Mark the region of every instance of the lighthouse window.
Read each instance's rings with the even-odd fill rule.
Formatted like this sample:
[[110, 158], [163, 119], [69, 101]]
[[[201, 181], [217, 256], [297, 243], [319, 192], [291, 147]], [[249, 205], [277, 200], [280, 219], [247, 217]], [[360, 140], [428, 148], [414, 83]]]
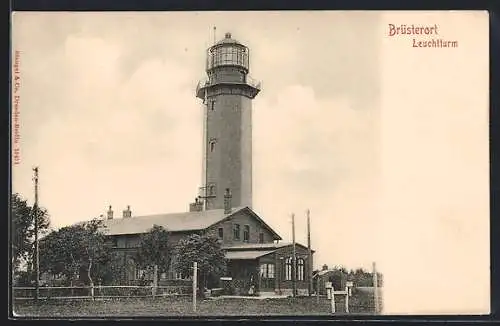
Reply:
[[211, 68], [214, 66], [214, 54], [211, 52], [208, 57], [208, 67]]
[[214, 152], [215, 148], [215, 141], [211, 141], [210, 144], [210, 152]]
[[217, 50], [216, 52], [215, 61], [215, 65], [217, 65], [221, 63], [221, 58], [222, 54], [220, 50]]
[[222, 48], [222, 62], [223, 64], [227, 64], [231, 62], [231, 57], [230, 48]]
[[238, 49], [237, 54], [237, 60], [238, 64], [242, 65], [244, 64], [243, 59], [243, 51], [240, 49]]
[[232, 55], [231, 59], [233, 63], [239, 64], [238, 57], [239, 49], [237, 48], [232, 48]]
[[220, 48], [218, 52], [219, 52], [219, 64], [224, 64], [225, 54], [225, 48]]

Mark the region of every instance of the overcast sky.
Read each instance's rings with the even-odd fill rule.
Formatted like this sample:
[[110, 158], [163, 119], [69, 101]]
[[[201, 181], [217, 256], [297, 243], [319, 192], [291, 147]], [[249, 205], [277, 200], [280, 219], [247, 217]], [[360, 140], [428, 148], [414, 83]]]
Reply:
[[[135, 215], [186, 211], [201, 184], [202, 130], [202, 107], [194, 92], [198, 80], [204, 76], [205, 50], [213, 41], [213, 26], [217, 27], [217, 40], [227, 32], [250, 47], [250, 76], [262, 81], [263, 90], [253, 102], [254, 208], [286, 241], [291, 239], [291, 212], [296, 214], [297, 241], [306, 243], [305, 209], [311, 209], [312, 237], [316, 268], [323, 264], [370, 268], [375, 260], [387, 278], [413, 269], [419, 282], [430, 281], [425, 270], [436, 270], [434, 277], [461, 280], [463, 275], [455, 273], [465, 261], [474, 266], [482, 285], [478, 298], [488, 296], [483, 285], [488, 281], [488, 197], [487, 97], [477, 97], [487, 93], [487, 61], [465, 65], [470, 55], [487, 59], [487, 38], [471, 37], [486, 29], [484, 14], [401, 16], [371, 12], [272, 12], [222, 13], [22, 13], [14, 18], [13, 50], [21, 51], [20, 64], [21, 75], [20, 106], [21, 164], [13, 167], [13, 189], [33, 202], [32, 166], [40, 166], [40, 204], [49, 210], [54, 228], [99, 216], [112, 204], [117, 215], [129, 204]], [[396, 41], [387, 37], [387, 23], [422, 23], [439, 24], [446, 37], [463, 43], [461, 48], [452, 50], [411, 50], [410, 39]], [[470, 303], [459, 302], [441, 309], [469, 309]], [[415, 277], [400, 277], [397, 287], [414, 281]], [[451, 92], [450, 83], [456, 83], [466, 91]], [[451, 282], [442, 287], [442, 295], [450, 295]], [[458, 27], [468, 18], [469, 34]], [[417, 310], [431, 309], [419, 301]]]

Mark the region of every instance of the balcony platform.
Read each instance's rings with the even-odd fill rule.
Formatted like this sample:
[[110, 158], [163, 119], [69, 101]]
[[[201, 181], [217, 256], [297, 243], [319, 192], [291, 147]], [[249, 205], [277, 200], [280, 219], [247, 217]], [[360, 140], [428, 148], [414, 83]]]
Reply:
[[231, 86], [231, 85], [248, 87], [255, 90], [255, 95], [259, 93], [261, 89], [261, 82], [256, 81], [251, 78], [247, 76], [246, 81], [244, 82], [211, 82], [207, 79], [204, 79], [199, 82], [196, 88], [196, 96], [201, 99], [205, 99], [205, 90], [212, 87], [217, 86]]

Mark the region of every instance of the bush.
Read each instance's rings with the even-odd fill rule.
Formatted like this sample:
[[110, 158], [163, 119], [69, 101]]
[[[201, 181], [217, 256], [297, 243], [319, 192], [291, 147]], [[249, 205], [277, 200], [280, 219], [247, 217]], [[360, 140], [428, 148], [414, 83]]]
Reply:
[[31, 278], [29, 273], [26, 271], [17, 271], [19, 272], [15, 272], [14, 276], [13, 285], [19, 287], [27, 287], [32, 286], [31, 282], [30, 281]]

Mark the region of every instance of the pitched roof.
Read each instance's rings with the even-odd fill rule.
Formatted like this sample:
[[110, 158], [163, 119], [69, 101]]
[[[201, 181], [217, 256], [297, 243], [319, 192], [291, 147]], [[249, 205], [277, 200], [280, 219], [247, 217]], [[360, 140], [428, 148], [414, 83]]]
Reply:
[[195, 212], [188, 212], [161, 214], [142, 216], [136, 216], [128, 218], [108, 219], [104, 220], [105, 229], [104, 233], [108, 235], [116, 235], [135, 234], [146, 233], [155, 225], [161, 226], [171, 232], [188, 231], [203, 230], [244, 209], [243, 207], [233, 209], [230, 214], [224, 214], [224, 209], [218, 209]]
[[227, 251], [225, 254], [226, 259], [233, 260], [247, 260], [254, 259], [274, 252], [276, 250], [271, 250], [269, 251]]
[[244, 211], [256, 219], [266, 227], [277, 239], [281, 240], [281, 237], [252, 210], [248, 207], [239, 207], [233, 209], [230, 214], [224, 214], [224, 209], [218, 209], [195, 212], [188, 212], [161, 214], [142, 216], [135, 216], [128, 218], [107, 219], [103, 220], [105, 227], [103, 230], [106, 235], [114, 235], [139, 234], [148, 232], [154, 225], [162, 226], [167, 230], [171, 232], [181, 232], [203, 230], [230, 217], [240, 212]]

